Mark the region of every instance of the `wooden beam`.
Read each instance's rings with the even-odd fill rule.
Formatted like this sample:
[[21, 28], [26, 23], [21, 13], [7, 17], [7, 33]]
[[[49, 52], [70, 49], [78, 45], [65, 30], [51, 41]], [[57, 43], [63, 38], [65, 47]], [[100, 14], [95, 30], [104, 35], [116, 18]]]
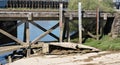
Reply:
[[30, 49], [30, 37], [29, 26], [29, 22], [25, 22], [24, 29], [24, 40], [27, 44], [29, 46], [25, 49], [27, 49], [27, 55], [25, 56], [30, 57], [30, 52], [31, 54]]
[[86, 32], [87, 32], [87, 34], [93, 38], [97, 38], [96, 35], [94, 35], [90, 32], [83, 28], [81, 29]]
[[[97, 38], [95, 34], [94, 36], [90, 31], [88, 31], [82, 27], [82, 31], [87, 32], [87, 34], [93, 38], [97, 39], [95, 38]], [[73, 25], [77, 27], [78, 25], [72, 21], [70, 21]]]
[[[70, 38], [69, 27], [69, 20], [67, 19], [65, 19], [64, 24], [63, 36], [63, 40], [66, 39], [67, 39], [67, 42], [70, 42]], [[66, 38], [66, 36], [67, 36], [67, 37]]]
[[97, 38], [95, 39], [99, 40], [99, 20], [100, 16], [99, 11], [99, 6], [96, 10], [96, 34]]
[[63, 39], [62, 35], [63, 37], [63, 24], [62, 26], [63, 22], [63, 5], [64, 4], [60, 3], [59, 15], [59, 19], [60, 31], [60, 36], [59, 41], [62, 42], [63, 41], [62, 37]]
[[18, 45], [15, 45], [11, 46], [4, 46], [0, 47], [0, 54], [4, 54], [4, 53], [13, 51], [17, 50], [21, 48], [24, 48], [24, 46]]
[[[28, 48], [28, 46], [24, 45], [23, 46], [19, 45], [13, 45], [11, 46], [4, 46], [0, 47], [0, 54], [2, 54], [13, 51], [18, 50], [22, 48]], [[36, 44], [31, 46], [31, 48], [37, 48], [41, 47], [42, 49], [43, 44], [46, 44], [44, 43], [39, 43], [41, 44]]]
[[8, 56], [8, 63], [11, 63], [12, 61], [12, 60], [11, 56]]
[[29, 26], [29, 22], [25, 22], [24, 29], [24, 41], [28, 44], [29, 44], [30, 38]]
[[24, 30], [23, 37], [23, 41], [26, 42], [26, 21], [24, 24]]
[[[38, 24], [34, 22], [29, 22], [32, 24], [43, 31], [46, 32], [47, 30]], [[49, 35], [50, 35], [56, 39], [59, 40], [59, 38], [55, 35], [53, 33], [49, 33]]]
[[48, 30], [44, 33], [40, 35], [35, 39], [30, 43], [33, 44], [35, 43], [48, 34], [60, 25], [59, 24], [58, 22], [57, 24]]
[[79, 25], [79, 43], [82, 44], [82, 13], [81, 6], [81, 2], [79, 2], [78, 7], [78, 11], [79, 23], [78, 27]]
[[67, 31], [67, 42], [70, 42], [70, 29], [69, 24], [69, 20], [65, 21], [68, 23], [66, 25], [67, 29], [66, 27]]
[[72, 43], [62, 42], [64, 43], [59, 44], [61, 43], [48, 43], [51, 45], [62, 47], [66, 48], [75, 49], [89, 49], [93, 51], [101, 51], [99, 49], [92, 47], [81, 44]]
[[1, 29], [0, 28], [0, 33], [1, 33], [6, 36], [10, 38], [15, 41], [21, 45], [23, 45], [25, 43], [23, 42], [22, 41], [18, 39], [14, 36]]
[[67, 28], [66, 30], [67, 26], [67, 24], [66, 26], [67, 22], [66, 20], [64, 23], [63, 35], [63, 42], [66, 37]]
[[44, 54], [49, 53], [49, 44], [44, 43], [42, 47], [42, 53]]

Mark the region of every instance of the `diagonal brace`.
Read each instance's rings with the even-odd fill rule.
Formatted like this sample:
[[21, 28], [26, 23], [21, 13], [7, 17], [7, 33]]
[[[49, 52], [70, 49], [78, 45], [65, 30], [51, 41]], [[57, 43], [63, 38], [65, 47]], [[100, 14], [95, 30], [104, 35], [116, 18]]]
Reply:
[[6, 36], [10, 38], [15, 41], [21, 45], [23, 45], [25, 43], [23, 42], [22, 41], [18, 39], [14, 36], [1, 29], [0, 28], [0, 33], [1, 33]]
[[[46, 29], [34, 22], [29, 22], [32, 24], [45, 32], [48, 31]], [[50, 31], [49, 35], [50, 35], [58, 40], [59, 40], [59, 37], [58, 37], [52, 33]]]
[[58, 22], [57, 24], [48, 30], [44, 33], [39, 36], [35, 39], [33, 40], [31, 44], [34, 44], [39, 40], [48, 34], [60, 25], [59, 24]]

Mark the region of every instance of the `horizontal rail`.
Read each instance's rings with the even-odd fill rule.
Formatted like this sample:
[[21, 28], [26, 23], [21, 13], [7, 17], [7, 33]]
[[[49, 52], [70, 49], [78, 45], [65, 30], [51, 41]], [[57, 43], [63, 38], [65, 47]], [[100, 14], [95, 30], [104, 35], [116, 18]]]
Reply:
[[[1, 19], [6, 20], [10, 20], [8, 19], [15, 20], [23, 20], [21, 19], [26, 20], [28, 20], [29, 14], [30, 12], [32, 15], [32, 19], [35, 20], [45, 20], [43, 19], [52, 20], [58, 20], [59, 18], [59, 11], [37, 11], [31, 10], [33, 11], [29, 10], [24, 11], [20, 10], [22, 11], [18, 10], [10, 10], [12, 11], [8, 10], [0, 10], [0, 20], [3, 20]], [[67, 11], [63, 13], [65, 14], [63, 15], [67, 18], [71, 18], [70, 17], [73, 19], [78, 19], [78, 12], [76, 11]], [[92, 18], [96, 17], [96, 12], [94, 11], [85, 11], [82, 13], [83, 17], [84, 18]], [[106, 13], [102, 12], [101, 14], [100, 12], [100, 17], [104, 17], [104, 14], [107, 14], [107, 17], [114, 17], [115, 16], [115, 12], [114, 14], [108, 13]]]

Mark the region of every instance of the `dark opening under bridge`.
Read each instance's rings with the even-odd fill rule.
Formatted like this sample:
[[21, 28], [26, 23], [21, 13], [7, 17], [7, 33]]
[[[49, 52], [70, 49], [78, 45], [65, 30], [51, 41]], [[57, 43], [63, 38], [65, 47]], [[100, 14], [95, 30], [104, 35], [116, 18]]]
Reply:
[[[67, 42], [70, 42], [70, 28], [69, 24], [70, 22], [74, 24], [72, 21], [73, 20], [78, 20], [78, 11], [71, 11], [63, 10], [62, 6], [59, 10], [46, 10], [32, 9], [28, 10], [30, 9], [23, 10], [3, 9], [0, 10], [0, 21], [10, 21], [9, 23], [11, 23], [11, 21], [14, 21], [20, 20], [20, 22], [19, 22], [15, 25], [11, 27], [12, 28], [6, 31], [5, 30], [1, 28], [0, 31], [0, 33], [6, 36], [15, 41], [17, 45], [8, 46], [4, 46], [0, 47], [0, 53], [12, 51], [17, 50], [22, 48], [26, 48], [27, 50], [27, 56], [31, 55], [30, 54], [30, 49], [33, 48], [38, 47], [42, 47], [43, 51], [43, 53], [44, 53], [48, 52], [49, 48], [48, 50], [48, 45], [51, 44], [49, 45], [56, 45], [64, 47], [67, 46], [71, 48], [75, 49], [78, 44], [73, 44], [72, 43], [70, 44], [64, 44], [64, 40], [67, 39], [66, 43]], [[35, 26], [43, 31], [44, 31], [44, 33], [40, 35], [32, 41], [30, 43], [30, 38], [29, 33], [30, 35], [29, 28], [29, 23], [33, 24]], [[8, 31], [11, 31], [15, 29], [22, 24], [25, 23], [24, 28], [25, 26], [24, 31], [24, 41], [19, 40], [17, 37], [9, 33]], [[47, 30], [35, 22], [34, 21], [36, 20], [59, 20], [59, 22], [55, 25], [49, 29]], [[47, 44], [41, 43], [39, 41], [40, 39], [47, 35], [48, 34], [55, 38], [56, 40], [57, 38], [57, 43], [54, 43], [50, 42], [48, 43], [50, 44]], [[96, 11], [83, 11], [82, 13], [82, 17], [85, 18], [96, 18]], [[106, 18], [104, 17], [110, 18], [116, 16], [113, 14], [102, 12], [100, 13], [100, 18]], [[60, 27], [60, 37], [58, 37], [54, 34], [52, 32], [55, 28], [59, 27]], [[89, 31], [88, 34], [91, 34]], [[71, 45], [72, 44], [73, 45], [71, 47]], [[84, 28], [83, 31], [85, 30]], [[58, 43], [60, 42], [61, 44]], [[76, 23], [75, 25], [77, 25]], [[91, 48], [90, 46], [89, 48]], [[62, 44], [64, 45], [61, 45]]]

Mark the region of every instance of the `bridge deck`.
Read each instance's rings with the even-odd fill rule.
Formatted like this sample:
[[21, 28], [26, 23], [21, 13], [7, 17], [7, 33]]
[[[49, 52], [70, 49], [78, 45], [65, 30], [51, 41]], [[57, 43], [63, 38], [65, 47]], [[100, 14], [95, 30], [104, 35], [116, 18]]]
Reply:
[[[24, 20], [25, 18], [25, 20], [29, 18], [27, 17], [32, 17], [33, 20], [58, 20], [59, 18], [59, 11], [55, 10], [57, 11], [53, 10], [55, 11], [47, 10], [49, 11], [45, 10], [46, 11], [42, 10], [6, 10], [2, 9], [1, 11], [0, 9], [0, 20]], [[77, 19], [78, 17], [78, 11], [66, 11], [65, 10], [64, 15], [66, 18], [72, 17], [73, 19]], [[96, 11], [83, 11], [83, 18], [89, 18], [96, 17]], [[114, 14], [108, 13], [100, 13], [100, 17], [104, 17], [104, 14], [107, 14], [107, 17], [114, 17]]]

